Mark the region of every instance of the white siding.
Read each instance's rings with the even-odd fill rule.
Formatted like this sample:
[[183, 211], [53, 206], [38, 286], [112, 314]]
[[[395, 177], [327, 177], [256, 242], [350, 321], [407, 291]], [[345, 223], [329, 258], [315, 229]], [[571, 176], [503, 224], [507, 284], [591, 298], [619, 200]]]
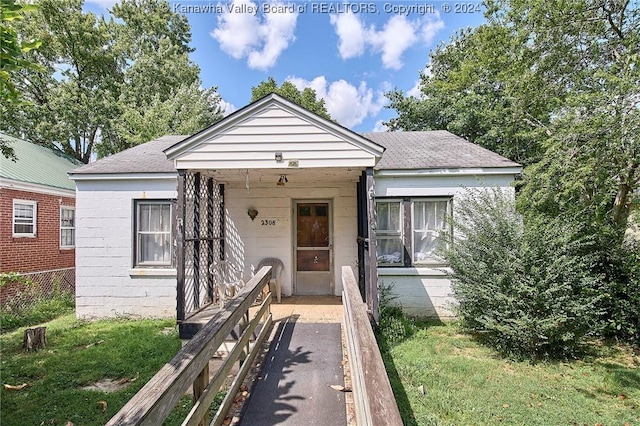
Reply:
[[111, 317], [125, 315], [152, 317], [175, 317], [176, 307], [176, 280], [175, 271], [172, 275], [157, 276], [152, 273], [145, 275], [134, 275], [130, 273], [132, 268], [133, 222], [133, 200], [142, 199], [173, 199], [177, 197], [175, 179], [160, 179], [162, 180], [100, 181], [77, 181], [76, 206], [76, 316], [85, 318], [98, 317]]
[[[230, 185], [225, 188], [225, 206], [227, 214], [227, 247], [232, 247], [229, 254], [232, 260], [244, 268], [245, 277], [250, 277], [251, 265], [256, 266], [263, 257], [276, 257], [281, 259], [286, 267], [283, 276], [282, 295], [291, 295], [293, 291], [293, 246], [293, 206], [294, 200], [330, 200], [332, 204], [333, 222], [333, 246], [334, 250], [333, 263], [334, 272], [333, 281], [334, 295], [340, 295], [342, 290], [340, 274], [342, 266], [347, 265], [356, 268], [357, 256], [356, 182], [327, 182], [320, 189], [312, 185], [297, 185], [290, 183], [283, 187], [253, 187], [248, 191], [244, 186]], [[260, 212], [253, 222], [249, 217], [247, 211], [251, 206]], [[276, 225], [263, 225], [263, 220], [274, 220]]]
[[[279, 169], [288, 168], [288, 160], [298, 160], [300, 168], [333, 167], [361, 167], [374, 166], [376, 159], [373, 154], [341, 137], [276, 106], [271, 106], [225, 130], [176, 158], [177, 169]], [[275, 152], [282, 152], [284, 161], [278, 163], [275, 159]]]
[[[378, 276], [380, 283], [393, 286], [393, 293], [396, 297], [394, 303], [400, 305], [405, 312], [413, 316], [446, 318], [452, 316], [451, 308], [455, 302], [451, 292], [451, 283], [444, 272], [445, 268], [389, 268], [378, 268]], [[453, 214], [455, 218], [456, 203], [466, 192], [465, 188], [476, 189], [491, 187], [498, 187], [513, 194], [515, 190], [511, 186], [514, 175], [472, 175], [454, 174], [449, 176], [376, 176], [375, 181], [375, 191], [376, 197], [412, 197], [449, 196], [453, 197]]]

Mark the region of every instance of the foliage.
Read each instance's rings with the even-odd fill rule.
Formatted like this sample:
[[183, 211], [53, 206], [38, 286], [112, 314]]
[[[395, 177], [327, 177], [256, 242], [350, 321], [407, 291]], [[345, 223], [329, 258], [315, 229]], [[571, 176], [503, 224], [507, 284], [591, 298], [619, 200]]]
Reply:
[[[588, 259], [575, 259], [576, 263], [584, 262], [593, 281], [600, 281], [601, 307], [608, 334], [626, 339], [639, 336], [637, 307], [639, 280], [636, 250], [624, 248], [624, 235], [629, 225], [632, 206], [638, 205], [640, 190], [640, 66], [640, 10], [637, 2], [606, 0], [601, 2], [522, 0], [487, 0], [486, 25], [459, 32], [433, 52], [426, 69], [421, 75], [420, 96], [406, 96], [398, 89], [388, 95], [399, 116], [388, 123], [392, 130], [445, 129], [504, 155], [525, 165], [524, 179], [519, 183], [518, 210], [524, 213], [527, 226], [549, 229], [568, 227], [576, 241], [589, 242]], [[580, 256], [580, 250], [566, 256]]]
[[420, 96], [405, 96], [403, 92], [397, 89], [387, 94], [391, 108], [397, 111], [398, 117], [390, 119], [387, 124], [390, 130], [446, 130], [521, 163], [528, 164], [538, 160], [541, 154], [540, 139], [540, 126], [544, 127], [549, 121], [551, 108], [557, 103], [554, 93], [549, 93], [542, 80], [531, 71], [533, 57], [525, 35], [516, 34], [511, 27], [486, 24], [471, 30], [459, 30], [448, 44], [441, 44], [430, 55], [430, 63], [421, 74]]
[[528, 223], [526, 227], [516, 212], [513, 197], [498, 189], [470, 191], [456, 204], [455, 237], [452, 247], [444, 254], [452, 270], [452, 287], [463, 326], [502, 353], [519, 358], [539, 359], [572, 356], [579, 352], [583, 338], [596, 332], [601, 312], [598, 306], [604, 296], [600, 293], [601, 283], [598, 277], [591, 274], [591, 269], [596, 259], [589, 254], [593, 242], [576, 236], [576, 231], [567, 224], [559, 221], [547, 223]]
[[[22, 19], [25, 13], [34, 11], [38, 8], [33, 5], [17, 3], [13, 0], [0, 0], [0, 100], [3, 104], [8, 103], [21, 104], [21, 94], [17, 89], [14, 80], [21, 69], [42, 70], [37, 64], [23, 58], [23, 54], [40, 46], [41, 42], [34, 40], [21, 40], [19, 33], [9, 24], [13, 21]], [[7, 158], [16, 160], [15, 153], [5, 140], [0, 139], [0, 154]]]
[[215, 88], [202, 89], [198, 67], [189, 58], [190, 29], [186, 17], [173, 12], [167, 0], [126, 0], [114, 6], [107, 17], [83, 11], [83, 0], [38, 0], [38, 11], [14, 25], [18, 32], [43, 41], [39, 50], [26, 53], [29, 60], [43, 66], [44, 72], [21, 70], [17, 86], [31, 104], [20, 108], [4, 104], [0, 108], [2, 130], [10, 134], [19, 134], [36, 143], [58, 148], [87, 164], [95, 153], [107, 155], [167, 133], [191, 133], [213, 123], [221, 117], [220, 100]]
[[252, 88], [252, 92], [251, 103], [271, 93], [276, 93], [288, 100], [307, 109], [328, 120], [333, 120], [326, 109], [324, 99], [317, 99], [317, 93], [311, 88], [307, 87], [301, 91], [292, 83], [288, 81], [283, 82], [278, 88], [277, 83], [273, 77], [269, 77], [266, 81], [261, 82], [258, 86]]
[[47, 299], [39, 300], [28, 306], [22, 307], [19, 309], [14, 309], [8, 304], [4, 304], [0, 309], [0, 332], [4, 333], [22, 327], [28, 327], [36, 325], [73, 312], [75, 305], [75, 299], [73, 294], [65, 293], [61, 293]]
[[416, 324], [416, 332], [409, 338], [383, 352], [383, 358], [405, 425], [488, 425], [499, 424], [520, 425], [609, 424], [613, 425], [636, 424], [639, 418], [637, 403], [640, 391], [636, 384], [640, 382], [640, 357], [628, 347], [591, 344], [591, 354], [583, 360], [568, 362], [542, 362], [536, 363], [511, 361], [500, 357], [492, 350], [477, 343], [471, 336], [464, 334], [457, 324], [427, 324]]
[[378, 325], [375, 330], [378, 339], [384, 337], [386, 345], [391, 346], [395, 345], [409, 337], [414, 333], [414, 321], [404, 315], [402, 308], [393, 302], [397, 297], [393, 291], [393, 284], [386, 285], [381, 281], [378, 286], [379, 304], [379, 318]]
[[[74, 424], [104, 424], [167, 362], [177, 353], [181, 345], [175, 330], [175, 320], [106, 320], [91, 322], [77, 320], [71, 314], [47, 323], [47, 349], [36, 352], [25, 353], [22, 348], [22, 330], [4, 334], [0, 338], [3, 383], [15, 385], [27, 383], [28, 387], [18, 392], [1, 388], [3, 425]], [[131, 384], [124, 389], [111, 393], [80, 389], [102, 379], [129, 380]], [[178, 406], [181, 416], [173, 415], [166, 424], [179, 424], [192, 405], [188, 396]], [[97, 401], [106, 401], [107, 405], [105, 411]]]

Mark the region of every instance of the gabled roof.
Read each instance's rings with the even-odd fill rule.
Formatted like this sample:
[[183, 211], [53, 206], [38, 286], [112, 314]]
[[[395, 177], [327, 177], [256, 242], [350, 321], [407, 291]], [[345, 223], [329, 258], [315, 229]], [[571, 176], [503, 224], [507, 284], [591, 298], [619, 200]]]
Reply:
[[75, 191], [75, 183], [69, 179], [67, 172], [77, 167], [82, 163], [58, 151], [0, 133], [0, 138], [12, 148], [17, 158], [16, 162], [0, 154], [0, 178], [60, 189]]
[[385, 132], [362, 133], [363, 136], [385, 147], [386, 150], [382, 158], [375, 167], [376, 170], [415, 170], [457, 168], [504, 168], [521, 167], [519, 164], [444, 130], [437, 131]]
[[183, 135], [167, 135], [155, 140], [139, 145], [101, 159], [95, 162], [83, 166], [72, 171], [69, 175], [98, 174], [144, 173], [176, 173], [173, 161], [169, 160], [164, 153], [165, 149], [188, 137]]
[[217, 169], [238, 168], [280, 168], [284, 166], [273, 161], [273, 150], [282, 151], [285, 159], [299, 160], [299, 167], [324, 167], [328, 164], [339, 165], [358, 166], [364, 164], [373, 166], [383, 154], [384, 148], [368, 139], [332, 121], [326, 119], [276, 94], [272, 93], [248, 105], [209, 127], [165, 150], [168, 158], [175, 159], [177, 168], [213, 168]]

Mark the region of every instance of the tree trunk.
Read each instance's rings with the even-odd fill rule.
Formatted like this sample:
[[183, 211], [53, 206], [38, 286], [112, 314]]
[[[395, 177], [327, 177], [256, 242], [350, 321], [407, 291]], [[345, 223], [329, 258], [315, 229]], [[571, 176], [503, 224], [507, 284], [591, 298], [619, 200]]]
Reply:
[[46, 327], [37, 327], [35, 328], [29, 328], [24, 331], [23, 344], [23, 348], [29, 351], [36, 351], [39, 349], [44, 349], [46, 346]]

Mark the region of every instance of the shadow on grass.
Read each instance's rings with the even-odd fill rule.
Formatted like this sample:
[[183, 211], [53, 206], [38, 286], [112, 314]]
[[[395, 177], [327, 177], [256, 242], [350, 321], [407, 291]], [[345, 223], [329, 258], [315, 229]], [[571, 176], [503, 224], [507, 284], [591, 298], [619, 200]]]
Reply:
[[418, 321], [404, 316], [401, 312], [392, 311], [383, 313], [381, 316], [379, 325], [375, 331], [376, 338], [390, 383], [395, 397], [402, 420], [404, 425], [415, 426], [419, 425], [412, 408], [410, 400], [407, 394], [396, 366], [391, 353], [391, 349], [395, 346], [410, 338], [419, 330], [426, 329], [432, 326], [443, 325], [438, 319], [422, 320]]

